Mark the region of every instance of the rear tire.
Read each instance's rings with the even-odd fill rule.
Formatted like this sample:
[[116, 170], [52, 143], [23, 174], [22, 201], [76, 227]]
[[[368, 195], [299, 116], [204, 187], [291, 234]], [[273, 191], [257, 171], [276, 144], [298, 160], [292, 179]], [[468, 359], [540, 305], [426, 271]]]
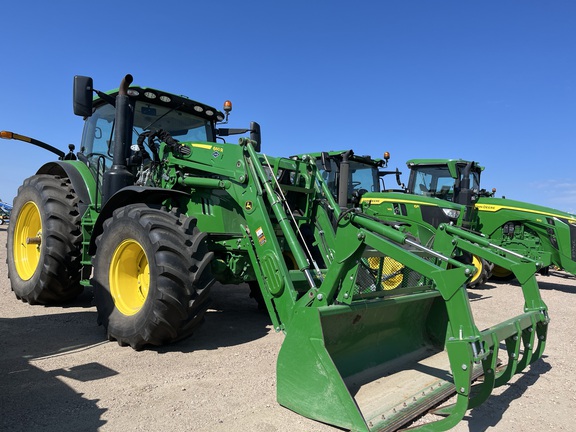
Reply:
[[14, 294], [20, 299], [31, 304], [52, 304], [65, 302], [73, 299], [81, 293], [84, 288], [80, 285], [81, 271], [81, 240], [80, 215], [78, 209], [78, 199], [69, 179], [51, 175], [35, 175], [25, 180], [19, 189], [11, 214], [11, 222], [8, 226], [7, 254], [8, 274]]
[[96, 239], [97, 251], [93, 259], [94, 275], [92, 280], [99, 321], [106, 329], [109, 340], [117, 340], [120, 345], [128, 345], [138, 350], [147, 345], [163, 345], [189, 336], [201, 324], [208, 305], [209, 288], [214, 281], [210, 269], [213, 253], [208, 251], [205, 239], [206, 235], [196, 228], [196, 219], [156, 209], [141, 204], [128, 206], [115, 211], [112, 217], [105, 222], [103, 233]]

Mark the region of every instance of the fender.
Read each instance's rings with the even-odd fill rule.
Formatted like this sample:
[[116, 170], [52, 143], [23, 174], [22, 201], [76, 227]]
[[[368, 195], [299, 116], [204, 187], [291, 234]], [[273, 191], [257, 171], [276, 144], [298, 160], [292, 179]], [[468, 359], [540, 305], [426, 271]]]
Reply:
[[96, 251], [95, 239], [103, 232], [103, 224], [106, 219], [110, 218], [115, 210], [130, 204], [143, 203], [150, 205], [160, 205], [166, 200], [172, 198], [190, 198], [190, 194], [181, 191], [161, 188], [136, 186], [126, 186], [110, 197], [110, 198], [102, 208], [93, 228], [92, 234], [88, 250], [88, 253], [93, 256]]
[[96, 184], [93, 176], [90, 170], [83, 162], [77, 161], [55, 161], [47, 163], [40, 168], [36, 174], [44, 174], [57, 175], [69, 178], [76, 193], [79, 199], [79, 211], [82, 216], [91, 204], [95, 202]]

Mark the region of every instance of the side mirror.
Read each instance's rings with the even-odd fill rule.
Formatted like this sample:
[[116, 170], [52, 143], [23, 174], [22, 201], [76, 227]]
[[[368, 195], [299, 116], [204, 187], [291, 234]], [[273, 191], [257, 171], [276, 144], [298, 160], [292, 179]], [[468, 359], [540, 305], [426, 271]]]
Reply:
[[250, 139], [256, 142], [255, 151], [260, 153], [261, 149], [261, 132], [260, 125], [256, 122], [251, 122], [250, 125]]
[[89, 117], [92, 115], [93, 87], [93, 80], [91, 77], [79, 76], [78, 75], [74, 77], [73, 94], [73, 104], [74, 114], [83, 117]]

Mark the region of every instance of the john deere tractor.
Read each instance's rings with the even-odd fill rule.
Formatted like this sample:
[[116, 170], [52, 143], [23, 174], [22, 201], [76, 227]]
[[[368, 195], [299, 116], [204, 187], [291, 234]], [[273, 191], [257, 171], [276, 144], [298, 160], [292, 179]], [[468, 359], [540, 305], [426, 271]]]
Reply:
[[[406, 162], [410, 171], [407, 192], [419, 197], [431, 197], [461, 205], [464, 216], [463, 220], [471, 230], [478, 232], [493, 243], [545, 263], [543, 271], [544, 275], [550, 266], [554, 266], [576, 276], [576, 215], [546, 207], [504, 198], [495, 198], [493, 193], [480, 188], [480, 178], [484, 167], [472, 161], [449, 159], [413, 159]], [[515, 277], [507, 270], [496, 265], [492, 271], [493, 279], [508, 280]]]
[[[549, 318], [534, 275], [537, 262], [509, 253], [495, 254], [486, 242], [471, 241], [464, 231], [441, 224], [433, 249], [421, 244], [402, 231], [355, 208], [342, 209], [333, 198], [311, 155], [285, 159], [260, 153], [260, 127], [254, 122], [246, 129], [223, 128], [232, 105], [225, 103], [225, 113], [192, 99], [151, 88], [131, 86], [132, 77], [128, 74], [117, 89], [105, 93], [94, 89], [91, 77], [74, 77], [74, 112], [86, 119], [78, 152], [63, 152], [43, 142], [4, 130], [0, 136], [24, 141], [54, 151], [59, 159], [42, 166], [19, 187], [8, 232], [8, 269], [12, 288], [18, 298], [31, 304], [63, 303], [75, 297], [85, 286], [93, 290], [98, 319], [110, 340], [138, 349], [182, 340], [198, 328], [209, 303], [209, 289], [215, 280], [232, 286], [245, 281], [258, 287], [275, 329], [286, 334], [277, 362], [277, 399], [282, 405], [312, 419], [356, 431], [394, 430], [454, 393], [456, 403], [441, 410], [445, 417], [418, 428], [435, 431], [448, 430], [464, 417], [466, 410], [483, 402], [493, 390], [543, 356]], [[463, 250], [486, 256], [514, 274], [523, 286], [524, 312], [481, 332], [475, 324], [465, 286], [476, 269], [453, 258]], [[397, 262], [395, 289], [387, 289], [383, 275], [366, 264], [373, 256]], [[233, 144], [225, 142], [225, 136], [250, 133]]]

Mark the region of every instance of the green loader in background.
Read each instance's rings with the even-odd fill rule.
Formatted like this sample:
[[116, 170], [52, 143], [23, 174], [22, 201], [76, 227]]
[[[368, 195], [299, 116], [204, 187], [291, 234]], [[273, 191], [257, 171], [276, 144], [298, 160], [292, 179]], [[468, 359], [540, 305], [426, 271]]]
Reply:
[[[443, 224], [448, 224], [462, 227], [464, 213], [461, 205], [425, 196], [415, 196], [406, 193], [406, 189], [400, 181], [400, 171], [386, 171], [389, 154], [385, 154], [383, 159], [375, 159], [369, 156], [356, 155], [352, 149], [347, 151], [333, 151], [313, 154], [317, 159], [318, 166], [329, 188], [341, 207], [359, 206], [366, 214], [396, 226], [403, 231], [412, 235], [422, 244], [432, 246], [439, 227]], [[485, 283], [491, 273], [493, 264], [481, 256], [462, 251], [459, 260], [475, 266], [477, 270], [468, 283], [468, 287], [475, 288]], [[387, 176], [394, 176], [398, 185], [396, 189], [386, 187], [384, 180]], [[387, 260], [385, 268], [387, 274], [393, 274], [396, 264]], [[392, 288], [395, 280], [392, 276], [388, 284]], [[372, 260], [375, 266], [382, 263]]]
[[[473, 162], [461, 160], [435, 159], [413, 159], [407, 162], [410, 173], [407, 187], [400, 180], [400, 171], [384, 171], [389, 155], [382, 159], [354, 155], [352, 151], [325, 152], [325, 158], [332, 158], [333, 173], [324, 175], [335, 195], [338, 191], [339, 165], [345, 157], [347, 162], [351, 184], [348, 191], [342, 190], [339, 197], [341, 206], [348, 199], [361, 206], [364, 212], [386, 221], [397, 221], [424, 244], [432, 243], [438, 226], [443, 223], [449, 223], [488, 239], [494, 247], [502, 247], [533, 259], [539, 263], [539, 272], [546, 275], [551, 265], [574, 275], [576, 271], [576, 215], [545, 207], [518, 201], [492, 197], [493, 193], [480, 188], [480, 174], [484, 168]], [[472, 288], [480, 286], [490, 278], [506, 281], [515, 278], [511, 272], [477, 255], [471, 255], [466, 262], [473, 264], [478, 270], [467, 286]], [[395, 175], [398, 188], [388, 188], [384, 182], [385, 176]]]
[[[8, 231], [7, 258], [11, 287], [18, 298], [31, 304], [57, 304], [72, 300], [86, 287], [92, 288], [99, 321], [109, 339], [137, 350], [182, 340], [198, 329], [208, 306], [212, 282], [233, 285], [246, 282], [258, 287], [274, 328], [286, 334], [277, 361], [277, 399], [282, 405], [312, 419], [356, 431], [394, 431], [455, 393], [456, 403], [442, 409], [443, 418], [416, 429], [443, 432], [460, 422], [467, 410], [484, 402], [493, 390], [543, 356], [549, 318], [534, 275], [539, 264], [503, 248], [496, 254], [492, 246], [446, 224], [440, 224], [432, 247], [420, 244], [409, 234], [354, 207], [343, 208], [335, 201], [314, 157], [279, 158], [260, 153], [260, 126], [254, 122], [246, 129], [222, 128], [232, 104], [225, 104], [225, 114], [212, 107], [181, 96], [151, 88], [131, 86], [132, 76], [126, 75], [118, 89], [103, 93], [93, 88], [92, 78], [77, 76], [74, 80], [74, 112], [86, 119], [78, 153], [65, 153], [41, 141], [3, 130], [0, 137], [24, 141], [53, 151], [59, 158], [40, 167], [18, 190]], [[515, 275], [522, 285], [524, 298], [523, 313], [482, 331], [476, 327], [465, 287], [476, 269], [456, 259], [461, 251], [486, 256]], [[374, 258], [396, 263], [394, 289], [367, 262]], [[224, 136], [248, 133], [235, 144], [224, 142]]]
[[[407, 193], [422, 197], [431, 197], [461, 205], [464, 210], [464, 220], [470, 230], [481, 234], [493, 243], [532, 258], [543, 263], [544, 267], [541, 272], [545, 274], [551, 265], [576, 276], [576, 215], [546, 207], [504, 198], [495, 198], [493, 193], [480, 188], [480, 177], [484, 168], [477, 163], [472, 161], [449, 159], [412, 159], [407, 162], [410, 173], [407, 189]], [[495, 264], [492, 273], [493, 279], [508, 280], [515, 276], [509, 271]]]

